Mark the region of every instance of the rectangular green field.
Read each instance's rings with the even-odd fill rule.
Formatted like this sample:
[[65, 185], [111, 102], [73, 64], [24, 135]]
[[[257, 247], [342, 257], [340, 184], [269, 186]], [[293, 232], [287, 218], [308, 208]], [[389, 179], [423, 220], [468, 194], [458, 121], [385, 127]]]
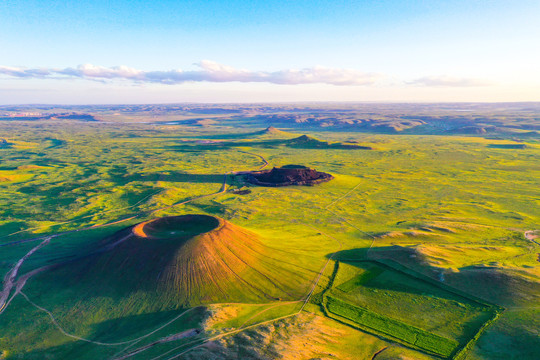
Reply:
[[459, 344], [454, 340], [445, 338], [393, 319], [378, 314], [364, 308], [359, 307], [330, 296], [326, 297], [326, 308], [331, 312], [363, 325], [387, 335], [397, 338], [409, 344], [444, 357], [448, 357], [455, 351]]
[[329, 313], [349, 320], [361, 326], [390, 337], [412, 347], [447, 358], [456, 354], [498, 313], [496, 308], [447, 287], [443, 284], [438, 285], [435, 281], [400, 271], [385, 264], [373, 261], [341, 263], [332, 288], [325, 293], [324, 304]]

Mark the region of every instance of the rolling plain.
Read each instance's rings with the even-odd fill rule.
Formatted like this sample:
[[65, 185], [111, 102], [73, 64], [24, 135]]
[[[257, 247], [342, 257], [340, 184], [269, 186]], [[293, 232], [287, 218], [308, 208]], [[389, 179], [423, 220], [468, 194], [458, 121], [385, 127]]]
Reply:
[[[0, 274], [0, 359], [470, 359], [538, 359], [540, 347], [540, 104], [389, 104], [177, 105], [66, 107], [0, 107]], [[248, 182], [246, 173], [299, 164], [332, 175], [331, 180], [307, 186], [264, 187]], [[24, 112], [41, 113], [27, 118]]]

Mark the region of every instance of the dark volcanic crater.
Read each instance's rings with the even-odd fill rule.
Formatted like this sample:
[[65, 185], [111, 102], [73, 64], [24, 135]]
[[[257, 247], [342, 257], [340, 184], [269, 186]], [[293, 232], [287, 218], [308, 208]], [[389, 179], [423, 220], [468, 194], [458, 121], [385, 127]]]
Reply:
[[289, 165], [279, 168], [275, 167], [271, 170], [253, 172], [248, 175], [248, 181], [256, 185], [263, 186], [269, 186], [273, 187], [299, 185], [306, 185], [310, 186], [333, 179], [333, 176], [327, 173], [317, 171], [301, 165]]

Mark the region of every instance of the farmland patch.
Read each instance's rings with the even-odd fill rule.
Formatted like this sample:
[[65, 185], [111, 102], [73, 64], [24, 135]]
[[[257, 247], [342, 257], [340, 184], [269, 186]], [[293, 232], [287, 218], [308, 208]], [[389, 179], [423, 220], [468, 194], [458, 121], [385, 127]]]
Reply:
[[462, 350], [468, 349], [484, 328], [499, 315], [500, 308], [483, 302], [421, 275], [415, 276], [388, 265], [375, 261], [360, 261], [347, 263], [338, 271], [332, 288], [326, 292], [323, 298], [323, 306], [329, 316], [363, 330], [377, 334], [416, 349], [445, 358], [456, 358], [462, 355]]

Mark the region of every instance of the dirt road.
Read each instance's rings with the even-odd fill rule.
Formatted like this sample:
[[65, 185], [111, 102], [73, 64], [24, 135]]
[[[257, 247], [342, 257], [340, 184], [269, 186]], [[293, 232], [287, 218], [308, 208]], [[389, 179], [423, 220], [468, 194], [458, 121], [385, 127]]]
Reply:
[[162, 338], [144, 346], [130, 352], [120, 357], [115, 358], [115, 360], [122, 360], [128, 358], [132, 356], [140, 353], [156, 345], [168, 342], [180, 340], [185, 338], [197, 336], [201, 333], [200, 329], [193, 328], [185, 331]]
[[538, 245], [540, 245], [540, 241], [536, 240], [539, 238], [540, 238], [540, 230], [529, 230], [524, 232], [524, 237], [529, 240], [537, 244]]
[[13, 287], [16, 283], [15, 281], [17, 277], [19, 269], [22, 265], [31, 255], [44, 246], [50, 243], [50, 241], [53, 236], [49, 236], [38, 245], [33, 248], [20, 259], [18, 261], [10, 271], [5, 275], [3, 285], [3, 289], [0, 293], [0, 315], [7, 306], [7, 300], [10, 294]]

